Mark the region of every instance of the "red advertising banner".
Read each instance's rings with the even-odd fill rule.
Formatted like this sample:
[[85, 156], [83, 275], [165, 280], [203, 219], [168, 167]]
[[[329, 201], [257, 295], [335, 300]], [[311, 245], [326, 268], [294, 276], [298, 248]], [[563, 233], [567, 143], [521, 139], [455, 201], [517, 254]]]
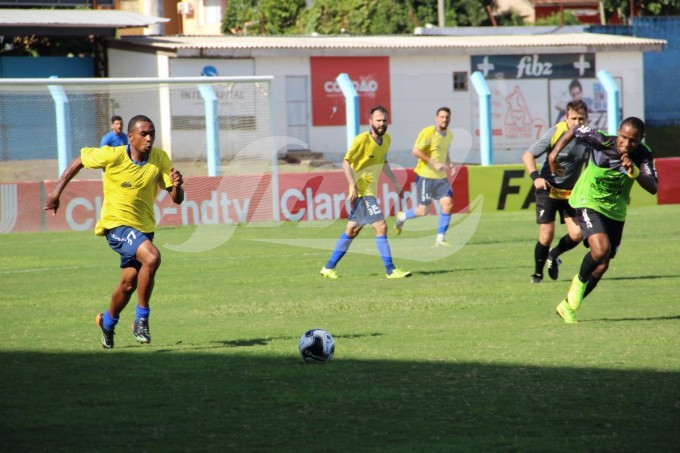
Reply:
[[[289, 173], [279, 175], [278, 198], [274, 197], [271, 174], [225, 176], [219, 177], [185, 177], [185, 201], [180, 205], [174, 205], [166, 191], [159, 191], [154, 207], [157, 223], [162, 226], [178, 226], [232, 224], [274, 220], [289, 221], [311, 221], [347, 218], [350, 207], [346, 201], [347, 183], [342, 171], [321, 171], [301, 174]], [[93, 231], [99, 216], [103, 200], [101, 180], [72, 180], [60, 197], [60, 207], [56, 215], [42, 210], [45, 196], [55, 185], [57, 181], [6, 184], [0, 184], [0, 233], [36, 231]], [[404, 188], [404, 198], [400, 199], [390, 182], [382, 174], [378, 184], [378, 197], [385, 216], [394, 216], [398, 211], [416, 207], [415, 175], [412, 169], [395, 169], [394, 173]], [[460, 167], [453, 182], [454, 212], [466, 211], [469, 204], [467, 167]]]
[[22, 231], [26, 232], [42, 230], [41, 193], [43, 186], [41, 182], [28, 182], [24, 183], [0, 184], [0, 234], [14, 232]]
[[382, 105], [390, 112], [390, 78], [389, 57], [310, 57], [312, 106], [312, 126], [337, 126], [346, 124], [344, 97], [336, 79], [340, 73], [347, 73], [356, 88], [359, 100], [359, 114], [361, 124], [367, 124], [368, 111], [375, 106]]
[[657, 198], [659, 204], [680, 204], [680, 178], [677, 176], [680, 175], [680, 158], [663, 158], [661, 159], [656, 159], [655, 164], [659, 181]]

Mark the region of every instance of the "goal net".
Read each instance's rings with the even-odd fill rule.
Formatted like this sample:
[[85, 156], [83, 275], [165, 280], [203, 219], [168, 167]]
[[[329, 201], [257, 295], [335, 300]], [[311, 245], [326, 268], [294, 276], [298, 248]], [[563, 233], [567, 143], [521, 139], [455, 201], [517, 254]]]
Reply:
[[[272, 149], [262, 149], [257, 144], [268, 145], [260, 139], [273, 135], [271, 77], [192, 77], [157, 79], [0, 79], [0, 182], [9, 182], [57, 179], [62, 168], [84, 147], [99, 146], [101, 139], [110, 129], [112, 115], [123, 117], [123, 132], [127, 132], [127, 120], [138, 114], [144, 114], [153, 120], [157, 131], [155, 147], [165, 150], [187, 175], [209, 175], [208, 162], [214, 158], [215, 165], [212, 171], [219, 173], [224, 165], [266, 157], [272, 163]], [[91, 172], [83, 171], [77, 178], [92, 178]]]

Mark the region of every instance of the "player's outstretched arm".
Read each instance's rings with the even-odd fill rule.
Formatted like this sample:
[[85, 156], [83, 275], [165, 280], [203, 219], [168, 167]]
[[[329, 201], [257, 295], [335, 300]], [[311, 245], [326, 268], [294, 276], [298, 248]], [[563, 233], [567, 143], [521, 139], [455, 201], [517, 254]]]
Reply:
[[75, 175], [84, 167], [80, 157], [75, 157], [61, 175], [56, 185], [49, 194], [47, 194], [45, 206], [44, 206], [43, 210], [51, 210], [54, 216], [59, 208], [60, 200], [60, 196], [66, 186]]

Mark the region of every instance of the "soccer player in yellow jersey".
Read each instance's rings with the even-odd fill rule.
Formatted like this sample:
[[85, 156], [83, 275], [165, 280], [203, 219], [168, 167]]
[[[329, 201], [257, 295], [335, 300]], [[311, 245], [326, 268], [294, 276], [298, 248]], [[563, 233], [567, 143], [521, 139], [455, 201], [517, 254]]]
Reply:
[[334, 268], [347, 251], [352, 241], [360, 232], [364, 226], [370, 224], [376, 232], [376, 245], [386, 270], [386, 276], [391, 279], [409, 277], [411, 272], [401, 270], [394, 265], [387, 239], [387, 227], [383, 213], [377, 201], [377, 184], [381, 172], [386, 173], [401, 198], [404, 194], [386, 159], [390, 144], [390, 137], [386, 132], [388, 124], [388, 112], [383, 106], [377, 106], [371, 110], [369, 120], [370, 130], [356, 136], [343, 161], [343, 170], [349, 186], [348, 197], [352, 207], [346, 228], [339, 238], [328, 262], [321, 270], [321, 275], [325, 278], [335, 279], [339, 277]]
[[421, 130], [414, 145], [412, 153], [418, 160], [415, 170], [417, 176], [416, 181], [418, 205], [414, 208], [398, 213], [395, 228], [396, 234], [400, 234], [406, 220], [421, 216], [426, 215], [433, 200], [438, 200], [440, 204], [440, 209], [436, 246], [448, 246], [445, 236], [449, 226], [453, 205], [453, 196], [448, 177], [455, 175], [455, 169], [450, 159], [449, 148], [453, 138], [452, 132], [448, 130], [451, 114], [449, 107], [442, 107], [437, 110], [435, 124]]
[[60, 204], [60, 195], [73, 177], [83, 168], [101, 169], [104, 173], [103, 184], [104, 199], [99, 219], [95, 228], [95, 234], [106, 237], [111, 248], [121, 256], [120, 266], [122, 270], [121, 280], [113, 292], [108, 310], [97, 315], [96, 321], [102, 332], [102, 347], [109, 349], [114, 347], [114, 330], [120, 314], [128, 303], [133, 293], [137, 290], [138, 300], [133, 328], [134, 337], [141, 343], [150, 343], [149, 320], [150, 308], [149, 304], [154, 284], [155, 275], [161, 263], [160, 252], [153, 243], [155, 223], [154, 202], [159, 188], [168, 191], [174, 203], [179, 204], [184, 200], [183, 181], [181, 173], [175, 170], [169, 157], [164, 151], [153, 147], [156, 132], [153, 122], [146, 116], [138, 115], [129, 120], [127, 135], [130, 143], [126, 146], [91, 148], [82, 148], [79, 157], [74, 158], [65, 170], [54, 188], [48, 195], [44, 209], [56, 213]]

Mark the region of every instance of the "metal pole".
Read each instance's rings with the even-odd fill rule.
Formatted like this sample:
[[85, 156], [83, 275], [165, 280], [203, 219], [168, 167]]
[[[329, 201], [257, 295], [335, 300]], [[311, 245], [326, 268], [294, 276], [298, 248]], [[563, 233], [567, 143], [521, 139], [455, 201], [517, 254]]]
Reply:
[[445, 13], [444, 0], [438, 0], [437, 2], [438, 16], [438, 24], [439, 28], [444, 28], [445, 26]]
[[[68, 98], [65, 91], [61, 85], [47, 85], [55, 105], [57, 138], [58, 156], [58, 167], [60, 176], [67, 167], [69, 162], [71, 144], [70, 121], [70, 111]], [[49, 78], [57, 78], [55, 75]]]
[[217, 102], [217, 97], [211, 85], [199, 85], [199, 89], [205, 105], [206, 148], [208, 171], [208, 176], [218, 176], [220, 172], [219, 164], [220, 158], [219, 133], [219, 122]]
[[348, 75], [346, 73], [342, 73], [337, 76], [336, 80], [338, 83], [345, 98], [346, 106], [346, 125], [347, 149], [349, 149], [354, 139], [359, 132], [359, 108], [358, 95], [356, 90]]
[[492, 143], [491, 108], [491, 93], [485, 80], [483, 75], [479, 71], [475, 71], [471, 76], [472, 83], [478, 95], [479, 109], [479, 122], [480, 150], [481, 166], [488, 166], [493, 164]]
[[600, 70], [597, 75], [598, 78], [607, 92], [607, 124], [608, 134], [617, 135], [620, 119], [619, 89], [611, 74], [606, 70]]

